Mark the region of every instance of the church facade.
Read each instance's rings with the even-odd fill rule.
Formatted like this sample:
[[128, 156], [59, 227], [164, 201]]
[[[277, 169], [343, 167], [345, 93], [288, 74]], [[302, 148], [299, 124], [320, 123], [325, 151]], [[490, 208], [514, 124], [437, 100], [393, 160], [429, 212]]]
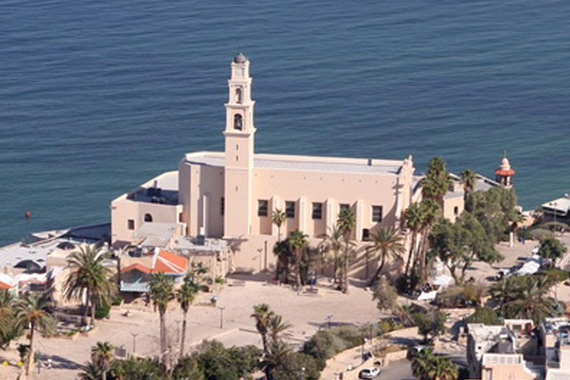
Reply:
[[[308, 235], [310, 239], [319, 239], [333, 227], [341, 210], [347, 208], [354, 212], [356, 224], [353, 239], [364, 242], [380, 226], [401, 227], [404, 210], [420, 196], [417, 187], [420, 178], [415, 176], [412, 156], [399, 160], [392, 160], [281, 155], [255, 153], [254, 101], [252, 97], [252, 80], [249, 74], [250, 61], [239, 53], [232, 61], [224, 132], [225, 152], [197, 152], [186, 154], [179, 163], [178, 171], [165, 173], [114, 200], [111, 205], [112, 241], [114, 245], [136, 244], [149, 239], [163, 245], [176, 245], [177, 239], [185, 237], [219, 238], [227, 241], [234, 254], [234, 267], [257, 271], [270, 268], [274, 262], [272, 248], [278, 237], [298, 229]], [[282, 210], [288, 218], [279, 229], [271, 220], [274, 210]]]

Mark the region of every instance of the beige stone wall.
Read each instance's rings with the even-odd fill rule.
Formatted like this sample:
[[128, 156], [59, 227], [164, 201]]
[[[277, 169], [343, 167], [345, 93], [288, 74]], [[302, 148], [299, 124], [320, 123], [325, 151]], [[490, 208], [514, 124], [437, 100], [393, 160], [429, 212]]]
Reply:
[[464, 210], [464, 201], [463, 197], [459, 196], [451, 198], [444, 200], [443, 209], [443, 214], [444, 218], [449, 220], [454, 224], [456, 220], [461, 214]]
[[[112, 243], [123, 242], [131, 242], [133, 239], [133, 233], [143, 225], [145, 214], [151, 214], [154, 223], [178, 223], [179, 219], [179, 215], [183, 210], [182, 205], [168, 205], [134, 201], [127, 199], [126, 193], [120, 197], [114, 200], [111, 205]], [[128, 220], [134, 220], [134, 229], [128, 229]]]
[[531, 373], [524, 370], [524, 365], [518, 364], [505, 364], [501, 365], [486, 366], [482, 368], [482, 374], [481, 378], [486, 380], [486, 372], [490, 370], [492, 374], [490, 378], [493, 380], [509, 380], [513, 379], [522, 380], [535, 380], [538, 378]]

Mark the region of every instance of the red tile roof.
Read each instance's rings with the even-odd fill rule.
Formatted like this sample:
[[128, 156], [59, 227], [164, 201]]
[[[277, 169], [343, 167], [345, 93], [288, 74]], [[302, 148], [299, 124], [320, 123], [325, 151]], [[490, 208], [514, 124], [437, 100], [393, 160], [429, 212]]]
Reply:
[[0, 282], [0, 289], [8, 289], [8, 290], [13, 288], [14, 287], [10, 285], [1, 281]]
[[156, 259], [155, 267], [153, 268], [153, 272], [160, 272], [170, 274], [183, 274], [186, 272], [188, 265], [188, 259], [184, 257], [167, 251], [161, 250], [158, 255]]
[[137, 270], [144, 273], [150, 273], [153, 271], [150, 269], [143, 265], [138, 263], [135, 263], [121, 269], [121, 272], [127, 272], [133, 270]]

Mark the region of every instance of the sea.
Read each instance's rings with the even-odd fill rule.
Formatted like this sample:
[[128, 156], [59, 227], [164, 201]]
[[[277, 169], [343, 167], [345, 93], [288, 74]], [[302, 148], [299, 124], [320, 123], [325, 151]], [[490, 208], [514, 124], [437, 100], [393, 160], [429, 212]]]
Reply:
[[19, 241], [32, 232], [108, 222], [110, 201], [164, 171], [175, 170], [185, 151], [222, 150], [230, 60], [240, 51], [250, 59], [255, 101], [256, 152], [397, 159], [413, 155], [417, 173], [423, 173], [430, 158], [441, 155], [456, 174], [468, 167], [490, 178], [506, 152], [516, 173], [514, 181], [520, 204], [528, 210], [570, 191], [570, 4], [568, 0], [353, 1], [297, 0], [263, 1], [131, 0], [100, 1], [82, 0], [0, 0], [0, 245]]

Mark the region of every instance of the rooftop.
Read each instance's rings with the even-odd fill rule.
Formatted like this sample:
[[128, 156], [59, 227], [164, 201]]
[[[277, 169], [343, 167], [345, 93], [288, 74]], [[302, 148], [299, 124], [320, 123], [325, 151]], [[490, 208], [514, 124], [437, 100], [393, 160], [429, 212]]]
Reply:
[[127, 199], [140, 202], [154, 203], [172, 205], [178, 204], [178, 171], [169, 171], [162, 174], [141, 185], [141, 186], [127, 194]]
[[[282, 155], [268, 154], [255, 154], [254, 159], [254, 167], [261, 169], [300, 171], [330, 172], [353, 173], [372, 174], [395, 175], [399, 173], [404, 160], [384, 160], [356, 158], [327, 157]], [[223, 168], [225, 163], [225, 154], [218, 152], [198, 152], [186, 154], [185, 161], [192, 164], [204, 165]]]
[[177, 230], [179, 225], [176, 223], [165, 223], [152, 222], [148, 223], [145, 223], [133, 233], [133, 238], [138, 240], [143, 247], [166, 247], [171, 238], [173, 237]]

